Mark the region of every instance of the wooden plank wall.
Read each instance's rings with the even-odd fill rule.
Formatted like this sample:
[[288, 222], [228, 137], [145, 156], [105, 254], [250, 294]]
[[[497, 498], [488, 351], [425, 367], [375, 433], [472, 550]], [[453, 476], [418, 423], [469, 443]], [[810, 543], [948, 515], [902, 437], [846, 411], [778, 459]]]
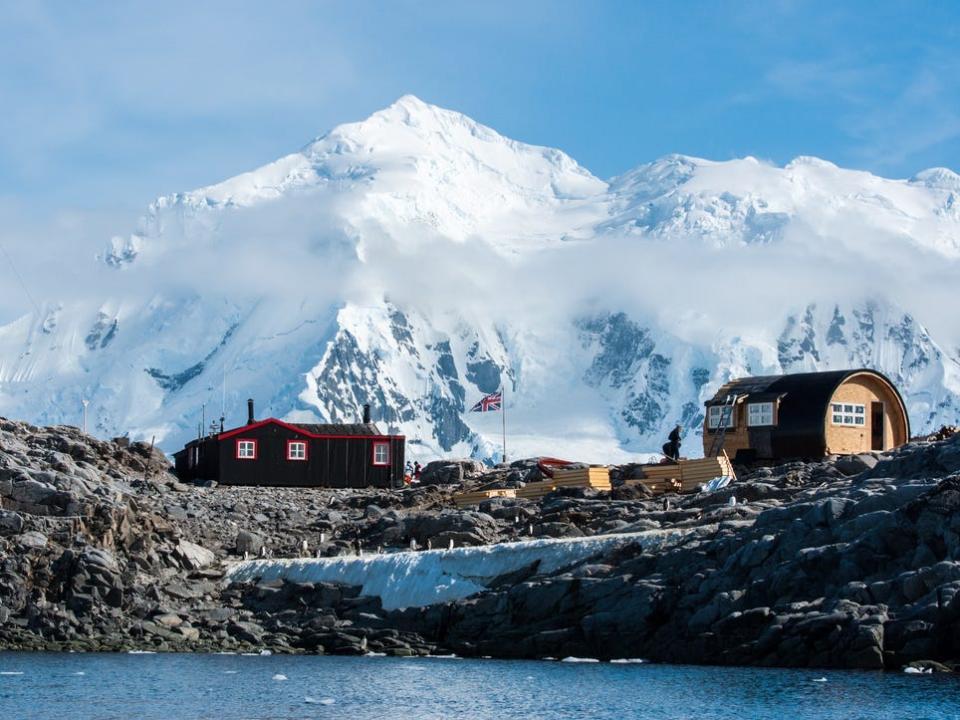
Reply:
[[830, 405], [828, 405], [824, 423], [827, 452], [840, 454], [864, 452], [869, 452], [872, 448], [872, 423], [871, 402], [880, 402], [884, 403], [884, 450], [906, 443], [906, 424], [900, 411], [900, 406], [896, 398], [889, 388], [877, 378], [865, 375], [854, 375], [839, 386], [831, 399], [831, 403], [851, 403], [865, 405], [866, 409], [865, 425], [861, 426], [833, 425]]

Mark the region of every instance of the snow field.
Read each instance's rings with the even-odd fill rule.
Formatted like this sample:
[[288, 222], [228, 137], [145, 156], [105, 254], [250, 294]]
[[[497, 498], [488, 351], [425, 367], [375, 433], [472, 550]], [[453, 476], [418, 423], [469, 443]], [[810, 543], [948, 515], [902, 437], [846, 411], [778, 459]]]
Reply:
[[622, 546], [637, 544], [645, 550], [652, 550], [679, 543], [692, 536], [715, 531], [715, 524], [684, 530], [660, 530], [579, 538], [544, 539], [455, 549], [316, 559], [274, 559], [237, 562], [228, 569], [225, 581], [229, 583], [283, 579], [294, 582], [329, 582], [361, 587], [361, 595], [380, 598], [385, 610], [423, 606], [465, 598], [483, 591], [495, 578], [524, 568], [539, 560], [537, 574], [551, 574]]

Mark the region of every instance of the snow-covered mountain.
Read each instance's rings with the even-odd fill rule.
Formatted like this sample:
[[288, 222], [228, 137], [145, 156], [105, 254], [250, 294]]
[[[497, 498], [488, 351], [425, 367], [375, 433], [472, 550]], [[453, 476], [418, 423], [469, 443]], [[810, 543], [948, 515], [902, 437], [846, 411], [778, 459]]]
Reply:
[[675, 421], [691, 433], [686, 449], [696, 453], [704, 399], [732, 375], [863, 366], [886, 372], [905, 391], [915, 431], [958, 420], [960, 404], [960, 323], [948, 314], [960, 257], [960, 175], [939, 167], [905, 180], [889, 180], [812, 158], [798, 158], [782, 168], [750, 158], [718, 163], [674, 154], [605, 182], [560, 151], [512, 141], [464, 116], [407, 96], [362, 122], [343, 125], [274, 163], [209, 187], [161, 198], [151, 205], [136, 232], [111, 239], [85, 272], [88, 290], [47, 298], [40, 311], [0, 327], [0, 414], [42, 422], [80, 422], [82, 399], [89, 399], [90, 428], [102, 435], [129, 433], [173, 450], [226, 408], [227, 426], [243, 421], [246, 396], [257, 398], [259, 414], [298, 420], [354, 420], [366, 401], [384, 427], [407, 434], [413, 456], [468, 454], [490, 459], [500, 455], [501, 415], [465, 412], [481, 395], [506, 386], [509, 455], [550, 454], [612, 462], [657, 449]]

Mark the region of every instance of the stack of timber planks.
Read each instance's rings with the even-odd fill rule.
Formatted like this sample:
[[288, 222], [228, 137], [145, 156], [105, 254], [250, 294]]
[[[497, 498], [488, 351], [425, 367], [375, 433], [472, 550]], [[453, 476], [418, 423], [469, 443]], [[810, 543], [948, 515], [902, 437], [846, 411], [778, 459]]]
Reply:
[[453, 496], [453, 500], [458, 507], [463, 507], [478, 504], [490, 498], [498, 497], [513, 498], [517, 496], [515, 489], [510, 488], [506, 489], [502, 489], [482, 490], [457, 494]]
[[724, 451], [720, 456], [695, 460], [681, 460], [677, 463], [643, 466], [644, 478], [636, 482], [641, 482], [655, 494], [667, 492], [692, 492], [715, 477], [726, 476], [736, 479], [732, 464]]
[[516, 498], [527, 499], [539, 499], [552, 492], [555, 488], [552, 480], [549, 479], [545, 481], [528, 483], [523, 487], [516, 490]]
[[681, 474], [680, 464], [670, 464], [643, 466], [644, 478], [640, 480], [630, 481], [626, 484], [634, 484], [641, 483], [656, 495], [668, 492], [680, 492], [682, 486], [680, 478]]
[[605, 466], [591, 466], [581, 468], [557, 469], [553, 471], [553, 477], [539, 482], [528, 483], [524, 487], [517, 490], [516, 497], [526, 499], [539, 499], [556, 489], [565, 487], [570, 488], [578, 487], [587, 488], [592, 488], [603, 491], [609, 491], [611, 487], [609, 477], [609, 468]]
[[554, 471], [552, 482], [557, 487], [587, 487], [602, 490], [610, 490], [609, 468], [605, 466], [592, 466], [584, 468], [558, 469]]
[[694, 492], [702, 485], [714, 478], [722, 476], [728, 476], [735, 480], [735, 474], [728, 457], [724, 451], [719, 456], [689, 461], [681, 461], [681, 492]]

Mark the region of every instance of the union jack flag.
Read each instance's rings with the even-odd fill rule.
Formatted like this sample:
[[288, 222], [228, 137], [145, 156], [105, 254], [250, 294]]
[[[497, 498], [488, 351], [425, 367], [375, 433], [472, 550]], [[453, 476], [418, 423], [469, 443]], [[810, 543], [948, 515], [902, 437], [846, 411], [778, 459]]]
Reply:
[[502, 395], [500, 390], [486, 396], [485, 396], [470, 409], [470, 412], [481, 412], [498, 411], [502, 409]]

